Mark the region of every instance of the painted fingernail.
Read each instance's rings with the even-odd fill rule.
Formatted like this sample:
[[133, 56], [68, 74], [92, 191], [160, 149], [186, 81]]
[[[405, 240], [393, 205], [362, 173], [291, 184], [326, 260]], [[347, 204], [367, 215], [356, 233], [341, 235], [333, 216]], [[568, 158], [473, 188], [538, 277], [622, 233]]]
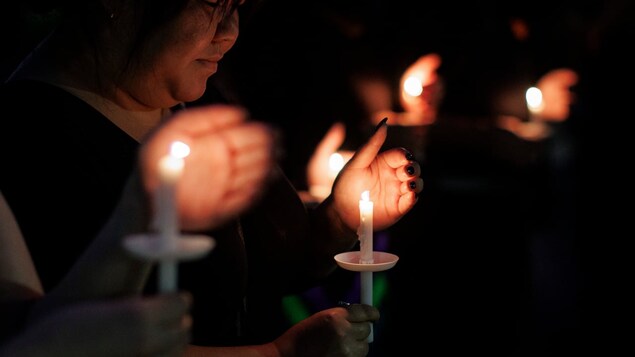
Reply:
[[411, 165], [410, 165], [406, 167], [406, 171], [410, 176], [414, 175], [415, 171], [415, 168]]
[[406, 159], [410, 161], [411, 159], [412, 161], [414, 157], [411, 152], [410, 152], [406, 150], [405, 153], [405, 155]]
[[336, 304], [340, 307], [346, 308], [350, 307], [351, 303], [343, 301], [340, 301]]
[[415, 181], [410, 181], [408, 184], [408, 185], [411, 190], [415, 190], [417, 186]]
[[385, 125], [388, 119], [386, 116], [385, 118], [380, 121], [377, 125], [374, 131], [375, 132], [384, 125]]

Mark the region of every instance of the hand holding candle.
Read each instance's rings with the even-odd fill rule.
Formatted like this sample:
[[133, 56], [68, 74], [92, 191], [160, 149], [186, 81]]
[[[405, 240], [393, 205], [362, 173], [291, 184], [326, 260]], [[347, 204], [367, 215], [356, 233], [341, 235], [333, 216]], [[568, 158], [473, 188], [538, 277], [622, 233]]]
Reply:
[[248, 114], [242, 108], [224, 105], [209, 105], [179, 111], [148, 137], [140, 148], [139, 161], [142, 184], [152, 200], [154, 214], [150, 223], [151, 232], [131, 235], [124, 242], [125, 248], [141, 259], [159, 263], [159, 269], [167, 268], [163, 276], [162, 291], [168, 291], [176, 288], [176, 269], [169, 268], [180, 261], [198, 259], [214, 248], [214, 240], [206, 235], [196, 234], [181, 234], [180, 229], [190, 232], [209, 231], [228, 221], [254, 203], [273, 172], [275, 140], [271, 128], [266, 124], [247, 120]]
[[158, 165], [159, 184], [155, 191], [153, 226], [157, 230], [157, 234], [140, 234], [127, 237], [125, 247], [132, 253], [142, 258], [153, 261], [159, 261], [158, 285], [160, 293], [176, 292], [178, 286], [177, 282], [178, 268], [177, 264], [179, 259], [194, 259], [206, 253], [214, 247], [214, 241], [209, 237], [201, 235], [182, 237], [180, 232], [179, 217], [176, 200], [176, 187], [184, 168], [184, 162], [183, 158], [189, 155], [190, 149], [184, 142], [176, 141], [170, 145], [170, 152], [159, 160]]
[[333, 209], [344, 224], [354, 232], [359, 228], [360, 221], [359, 204], [360, 193], [367, 189], [373, 199], [373, 215], [372, 224], [374, 230], [383, 230], [395, 223], [413, 207], [417, 200], [417, 194], [423, 189], [423, 181], [420, 176], [421, 168], [409, 151], [400, 147], [389, 149], [379, 152], [385, 141], [388, 129], [386, 122], [382, 121], [371, 138], [361, 147], [354, 154], [338, 174], [333, 186], [331, 203]]
[[[380, 151], [386, 139], [388, 128], [385, 118], [376, 128], [374, 134], [363, 146], [359, 148], [339, 173], [333, 186], [332, 199], [326, 201], [348, 227], [356, 231], [360, 242], [360, 251], [347, 251], [333, 256], [337, 264], [347, 270], [360, 272], [361, 284], [361, 304], [373, 306], [373, 272], [391, 269], [399, 258], [393, 254], [373, 251], [373, 231], [386, 229], [396, 222], [412, 208], [417, 200], [417, 194], [422, 191], [423, 181], [420, 177], [420, 167], [410, 152], [403, 148], [394, 148]], [[372, 327], [367, 341], [372, 342], [374, 338]]]

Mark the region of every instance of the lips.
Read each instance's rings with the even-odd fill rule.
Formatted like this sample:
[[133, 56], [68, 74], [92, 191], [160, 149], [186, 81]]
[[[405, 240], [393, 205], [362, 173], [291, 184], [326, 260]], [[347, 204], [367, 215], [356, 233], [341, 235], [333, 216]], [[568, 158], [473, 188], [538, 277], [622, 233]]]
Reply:
[[211, 70], [215, 72], [217, 70], [218, 66], [218, 61], [214, 60], [202, 59], [200, 59], [196, 61], [206, 68]]

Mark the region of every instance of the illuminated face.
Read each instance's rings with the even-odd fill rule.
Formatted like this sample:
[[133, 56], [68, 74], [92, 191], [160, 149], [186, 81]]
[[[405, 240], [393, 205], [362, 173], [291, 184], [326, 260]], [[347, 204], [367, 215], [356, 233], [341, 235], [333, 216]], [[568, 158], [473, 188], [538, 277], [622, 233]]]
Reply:
[[233, 46], [237, 40], [239, 19], [236, 9], [222, 18], [217, 10], [216, 4], [219, 0], [191, 0], [181, 14], [149, 41], [149, 50], [142, 61], [146, 66], [136, 71], [134, 77], [126, 83], [127, 89], [134, 98], [148, 108], [164, 108], [173, 106], [181, 102], [186, 102], [198, 99], [204, 94], [208, 78], [217, 71], [219, 61]]

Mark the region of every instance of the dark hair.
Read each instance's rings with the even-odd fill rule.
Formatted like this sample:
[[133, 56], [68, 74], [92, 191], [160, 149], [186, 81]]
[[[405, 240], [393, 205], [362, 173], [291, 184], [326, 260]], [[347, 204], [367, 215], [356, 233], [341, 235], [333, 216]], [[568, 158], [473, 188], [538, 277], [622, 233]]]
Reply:
[[[119, 75], [122, 75], [139, 64], [140, 55], [147, 47], [148, 39], [172, 21], [177, 18], [190, 2], [210, 2], [205, 0], [112, 0], [108, 1], [92, 0], [58, 0], [57, 4], [61, 14], [58, 30], [73, 33], [89, 50], [94, 52], [94, 58], [98, 61], [102, 56], [104, 50], [97, 45], [108, 27], [116, 23], [122, 15], [130, 19], [134, 27], [122, 36], [130, 36], [121, 38], [128, 43], [127, 61], [120, 69]], [[214, 16], [223, 18], [232, 12], [239, 3], [239, 0], [217, 0]]]

